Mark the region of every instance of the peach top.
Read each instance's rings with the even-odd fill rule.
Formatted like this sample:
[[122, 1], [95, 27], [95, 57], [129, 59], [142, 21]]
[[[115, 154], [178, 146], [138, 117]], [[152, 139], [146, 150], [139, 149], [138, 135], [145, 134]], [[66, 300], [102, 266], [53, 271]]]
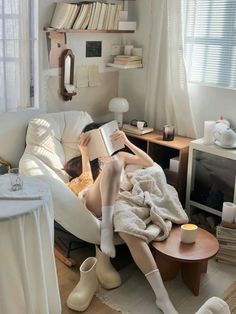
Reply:
[[70, 189], [77, 195], [83, 190], [86, 188], [87, 188], [93, 184], [94, 182], [91, 172], [85, 172], [80, 175], [80, 176], [73, 179], [69, 182], [67, 184]]

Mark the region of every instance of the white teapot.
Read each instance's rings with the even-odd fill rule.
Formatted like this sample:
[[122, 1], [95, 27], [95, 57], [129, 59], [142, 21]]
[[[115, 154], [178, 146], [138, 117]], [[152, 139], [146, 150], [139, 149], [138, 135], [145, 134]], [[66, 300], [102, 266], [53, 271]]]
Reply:
[[218, 129], [214, 134], [214, 138], [224, 147], [230, 147], [234, 146], [235, 143], [236, 145], [236, 133], [230, 128], [225, 128], [223, 129]]
[[220, 120], [218, 121], [216, 121], [215, 130], [218, 131], [226, 129], [230, 128], [228, 127], [230, 126], [223, 122], [220, 122]]

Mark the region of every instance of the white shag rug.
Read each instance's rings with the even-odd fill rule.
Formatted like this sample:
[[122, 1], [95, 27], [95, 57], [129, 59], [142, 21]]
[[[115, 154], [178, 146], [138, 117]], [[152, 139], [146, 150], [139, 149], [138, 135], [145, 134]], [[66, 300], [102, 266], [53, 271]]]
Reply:
[[[183, 283], [180, 275], [173, 280], [164, 282], [172, 302], [180, 314], [188, 314], [195, 313], [202, 304], [209, 298], [213, 296], [222, 297], [225, 291], [235, 280], [235, 267], [230, 265], [219, 263], [213, 260], [210, 260], [208, 266], [208, 270], [207, 274], [203, 274], [201, 279], [200, 294], [199, 296], [194, 296], [190, 290]], [[156, 306], [154, 293], [143, 275], [134, 264], [130, 264], [120, 272], [122, 279], [122, 285], [116, 289], [110, 290], [99, 289], [97, 296], [103, 303], [116, 310], [120, 311], [124, 314], [163, 314]]]

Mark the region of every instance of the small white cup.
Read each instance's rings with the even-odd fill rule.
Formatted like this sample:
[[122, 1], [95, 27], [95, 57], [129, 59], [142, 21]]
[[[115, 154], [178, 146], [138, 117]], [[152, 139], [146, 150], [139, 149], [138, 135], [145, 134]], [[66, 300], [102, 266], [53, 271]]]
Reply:
[[197, 234], [198, 226], [194, 224], [184, 224], [182, 225], [181, 226], [181, 242], [183, 243], [190, 244], [195, 242]]
[[143, 121], [137, 121], [137, 127], [139, 130], [143, 130], [144, 128], [144, 126], [145, 122]]
[[17, 191], [22, 189], [23, 187], [23, 181], [19, 173], [19, 168], [11, 168], [13, 169], [9, 169], [8, 171], [10, 178], [11, 190], [13, 191]]

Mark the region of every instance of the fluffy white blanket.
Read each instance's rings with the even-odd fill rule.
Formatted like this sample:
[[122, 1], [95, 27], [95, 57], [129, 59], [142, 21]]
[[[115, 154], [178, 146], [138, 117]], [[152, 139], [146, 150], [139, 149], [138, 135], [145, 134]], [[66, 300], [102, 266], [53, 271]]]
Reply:
[[172, 223], [181, 224], [188, 222], [188, 217], [183, 209], [178, 197], [176, 190], [171, 186], [167, 184], [165, 175], [162, 169], [159, 165], [155, 164], [154, 166], [144, 169], [135, 170], [132, 174], [128, 174], [132, 187], [130, 191], [124, 191], [119, 194], [119, 198], [115, 204], [114, 215], [113, 219], [115, 232], [122, 232], [130, 234], [143, 239], [148, 243], [154, 240], [161, 241], [167, 238], [172, 227]]

